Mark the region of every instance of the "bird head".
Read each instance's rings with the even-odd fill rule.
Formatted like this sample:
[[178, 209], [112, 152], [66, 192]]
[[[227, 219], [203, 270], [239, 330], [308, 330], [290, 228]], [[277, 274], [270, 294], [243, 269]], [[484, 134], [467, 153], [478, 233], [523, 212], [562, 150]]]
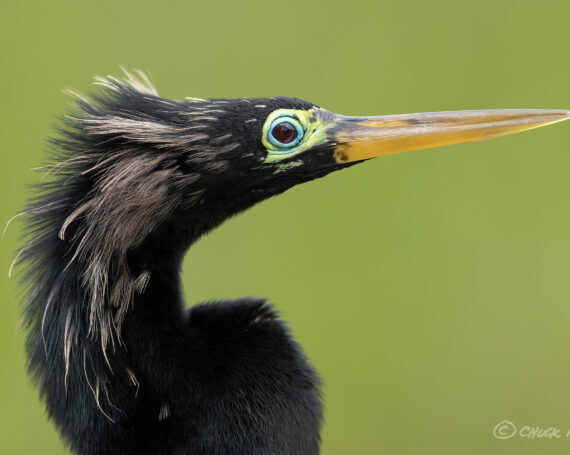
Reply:
[[[125, 80], [110, 77], [97, 79], [97, 83], [107, 89], [88, 98], [78, 97], [79, 113], [67, 117], [67, 126], [55, 145], [68, 153], [62, 166], [71, 169], [71, 180], [82, 189], [74, 192], [80, 196], [60, 233], [62, 237], [69, 226], [80, 219], [87, 220], [82, 232], [99, 232], [108, 237], [121, 237], [112, 244], [133, 247], [166, 220], [180, 220], [189, 215], [196, 232], [189, 234], [191, 240], [238, 211], [299, 184], [377, 156], [483, 139], [517, 132], [567, 119], [570, 112], [562, 110], [500, 110], [447, 112], [366, 117], [352, 117], [335, 114], [309, 102], [286, 97], [222, 99], [172, 101], [161, 97], [142, 73], [135, 77], [128, 73]], [[108, 224], [99, 230], [93, 226]]]
[[500, 110], [447, 112], [366, 117], [352, 117], [335, 114], [306, 101], [284, 97], [170, 101], [160, 97], [144, 77], [137, 79], [128, 74], [125, 81], [110, 77], [97, 80], [109, 90], [105, 93], [94, 96], [92, 101], [80, 99], [81, 114], [68, 120], [72, 127], [59, 145], [85, 151], [85, 156], [96, 164], [82, 171], [94, 184], [94, 191], [103, 181], [105, 191], [116, 196], [120, 193], [126, 202], [143, 207], [146, 199], [162, 204], [153, 188], [173, 203], [166, 203], [169, 210], [207, 207], [229, 214], [299, 184], [362, 161], [379, 156], [489, 138], [521, 131], [567, 119], [569, 111], [541, 110]]
[[287, 97], [220, 99], [175, 101], [161, 98], [142, 72], [136, 77], [128, 73], [125, 80], [109, 77], [96, 79], [106, 89], [88, 99], [78, 96], [79, 112], [68, 117], [62, 136], [55, 141], [58, 148], [65, 150], [67, 159], [60, 166], [69, 170], [71, 185], [78, 187], [72, 194], [80, 195], [60, 232], [62, 239], [70, 225], [79, 225], [80, 246], [97, 239], [84, 240], [86, 233], [97, 234], [99, 242], [110, 242], [109, 247], [132, 248], [167, 221], [185, 230], [189, 243], [228, 217], [262, 200], [295, 186], [351, 165], [379, 156], [489, 138], [521, 131], [567, 119], [570, 112], [562, 110], [499, 110], [447, 112], [366, 117], [352, 117], [335, 114], [309, 102]]

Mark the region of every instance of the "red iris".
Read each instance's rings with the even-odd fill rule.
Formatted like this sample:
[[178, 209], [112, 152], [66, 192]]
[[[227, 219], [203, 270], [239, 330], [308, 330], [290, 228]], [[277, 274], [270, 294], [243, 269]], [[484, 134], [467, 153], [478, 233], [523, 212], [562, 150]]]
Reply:
[[272, 132], [273, 137], [279, 142], [283, 144], [288, 144], [292, 142], [297, 138], [298, 134], [297, 130], [291, 123], [284, 121], [274, 126]]

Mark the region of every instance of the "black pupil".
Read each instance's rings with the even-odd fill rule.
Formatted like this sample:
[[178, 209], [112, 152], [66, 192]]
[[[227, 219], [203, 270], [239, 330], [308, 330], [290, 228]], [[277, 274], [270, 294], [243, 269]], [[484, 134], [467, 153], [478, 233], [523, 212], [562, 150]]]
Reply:
[[296, 128], [292, 124], [288, 122], [281, 122], [274, 127], [272, 133], [275, 139], [281, 143], [286, 144], [293, 142], [297, 137], [298, 133]]

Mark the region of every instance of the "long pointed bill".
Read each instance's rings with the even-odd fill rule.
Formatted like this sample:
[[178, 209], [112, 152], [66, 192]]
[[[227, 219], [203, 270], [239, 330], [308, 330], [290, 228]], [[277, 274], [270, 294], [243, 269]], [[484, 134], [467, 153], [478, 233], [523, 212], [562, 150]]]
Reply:
[[385, 155], [486, 139], [514, 133], [569, 119], [570, 111], [562, 110], [481, 110], [479, 111], [463, 111], [394, 115], [375, 117], [349, 117], [341, 116], [339, 122], [331, 133], [337, 143], [334, 153], [334, 159], [339, 163], [362, 160]]

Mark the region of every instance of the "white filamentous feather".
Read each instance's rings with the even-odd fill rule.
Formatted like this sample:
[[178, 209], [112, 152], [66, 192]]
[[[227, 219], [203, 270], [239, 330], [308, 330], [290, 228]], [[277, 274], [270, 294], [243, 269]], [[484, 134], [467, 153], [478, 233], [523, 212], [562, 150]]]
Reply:
[[99, 398], [99, 379], [96, 380], [96, 387], [94, 388], [89, 379], [87, 372], [87, 365], [86, 367], [87, 359], [84, 351], [83, 350], [83, 363], [84, 375], [86, 382], [92, 393], [95, 399], [96, 404], [99, 410], [107, 419], [113, 423], [117, 423], [102, 409]]
[[145, 73], [140, 70], [134, 70], [134, 74], [121, 67], [126, 79], [122, 80], [110, 75], [105, 77], [99, 76], [95, 76], [94, 80], [96, 85], [103, 86], [113, 91], [118, 92], [122, 86], [128, 86], [139, 92], [144, 94], [158, 96], [158, 92], [148, 78]]
[[161, 421], [165, 420], [166, 419], [170, 416], [170, 409], [168, 405], [166, 404], [162, 404], [159, 411], [158, 420]]
[[191, 102], [201, 102], [206, 100], [194, 97], [190, 97], [188, 96], [183, 99], [190, 101]]
[[140, 386], [140, 384], [132, 370], [129, 368], [127, 368], [126, 371], [132, 384], [135, 388], [135, 399], [136, 397], [137, 399]]

